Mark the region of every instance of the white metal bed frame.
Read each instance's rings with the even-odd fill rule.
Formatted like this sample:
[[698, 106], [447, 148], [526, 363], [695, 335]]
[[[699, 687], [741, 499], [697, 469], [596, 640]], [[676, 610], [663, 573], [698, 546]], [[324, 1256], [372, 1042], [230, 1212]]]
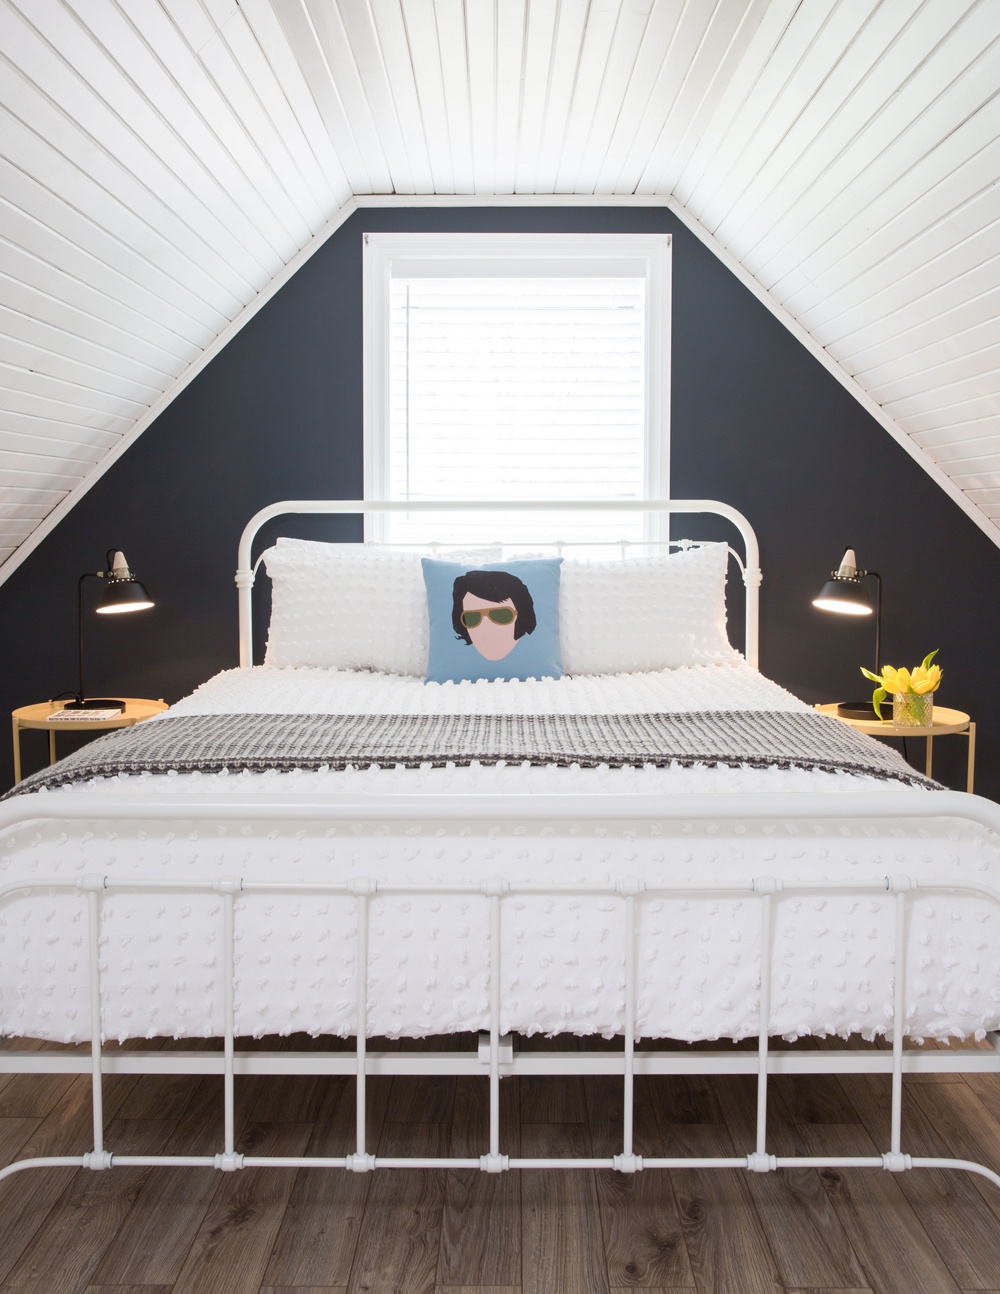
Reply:
[[[387, 884], [365, 876], [330, 884], [245, 881], [236, 876], [201, 881], [119, 880], [96, 873], [74, 879], [36, 876], [0, 887], [0, 903], [37, 891], [87, 894], [91, 1055], [77, 1051], [0, 1050], [0, 1073], [91, 1074], [94, 1148], [84, 1155], [23, 1159], [0, 1170], [0, 1179], [33, 1167], [200, 1166], [229, 1171], [261, 1166], [371, 1171], [377, 1168], [472, 1168], [491, 1173], [530, 1168], [598, 1168], [630, 1173], [657, 1168], [739, 1168], [764, 1174], [781, 1168], [878, 1167], [895, 1173], [917, 1168], [954, 1168], [981, 1175], [1000, 1187], [1000, 1176], [985, 1165], [966, 1160], [909, 1156], [901, 1145], [902, 1076], [907, 1073], [1000, 1072], [1000, 1034], [988, 1033], [989, 1050], [903, 1050], [908, 898], [915, 890], [973, 894], [1000, 906], [1000, 892], [987, 886], [923, 881], [904, 875], [787, 884], [771, 874], [746, 879], [745, 884], [651, 885], [632, 875], [606, 883], [511, 882], [497, 875], [468, 883]], [[588, 821], [777, 823], [783, 820], [873, 823], [904, 818], [965, 820], [1000, 834], [1000, 805], [963, 792], [885, 794], [635, 795], [281, 797], [240, 803], [218, 797], [157, 796], [155, 802], [82, 793], [69, 797], [15, 799], [0, 806], [0, 835], [31, 821], [154, 820], [390, 823], [531, 821], [547, 827]], [[222, 1051], [102, 1051], [100, 908], [103, 895], [120, 891], [223, 895], [224, 1034]], [[893, 988], [892, 1050], [772, 1051], [769, 1046], [773, 896], [781, 892], [895, 895], [895, 972]], [[355, 1052], [237, 1052], [235, 1045], [234, 901], [236, 895], [327, 895], [358, 903], [357, 1038]], [[504, 900], [525, 894], [612, 897], [621, 900], [627, 954], [623, 1051], [519, 1053], [500, 1031], [500, 935]], [[760, 903], [761, 971], [757, 1051], [678, 1052], [635, 1049], [637, 905], [645, 895], [682, 901], [694, 895], [755, 896]], [[479, 1052], [370, 1052], [367, 1047], [368, 908], [373, 895], [479, 896], [490, 907], [490, 1032], [480, 1035]], [[767, 1085], [771, 1074], [891, 1074], [892, 1098], [887, 1151], [877, 1156], [775, 1156], [767, 1150]], [[365, 1094], [368, 1075], [430, 1075], [482, 1076], [489, 1084], [489, 1146], [479, 1158], [382, 1157], [372, 1154], [366, 1145]], [[511, 1158], [502, 1152], [499, 1083], [503, 1076], [614, 1075], [623, 1081], [622, 1151], [610, 1158]], [[757, 1074], [756, 1145], [744, 1155], [728, 1157], [644, 1157], [633, 1151], [633, 1117], [635, 1076]], [[354, 1151], [341, 1157], [243, 1155], [235, 1147], [234, 1077], [248, 1075], [353, 1075], [358, 1096]], [[222, 1149], [214, 1155], [119, 1155], [104, 1145], [102, 1083], [108, 1074], [214, 1074], [223, 1078]], [[251, 542], [261, 523], [284, 512], [431, 510], [431, 506], [309, 502], [275, 505], [254, 516], [241, 539], [239, 569], [242, 664], [252, 661], [250, 632]], [[756, 540], [747, 520], [728, 506], [703, 500], [633, 505], [676, 512], [712, 511], [735, 522], [745, 539], [748, 660], [756, 661], [758, 562]], [[551, 504], [516, 505], [542, 511]]]

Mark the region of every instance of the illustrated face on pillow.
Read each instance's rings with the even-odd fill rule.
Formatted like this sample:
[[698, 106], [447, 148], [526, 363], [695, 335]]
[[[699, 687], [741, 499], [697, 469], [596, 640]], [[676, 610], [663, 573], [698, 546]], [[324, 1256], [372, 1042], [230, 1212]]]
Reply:
[[452, 621], [457, 637], [473, 648], [487, 661], [502, 660], [512, 652], [521, 638], [532, 633], [537, 626], [533, 600], [525, 584], [517, 576], [505, 571], [482, 571], [469, 571], [455, 579], [453, 587], [453, 608]]

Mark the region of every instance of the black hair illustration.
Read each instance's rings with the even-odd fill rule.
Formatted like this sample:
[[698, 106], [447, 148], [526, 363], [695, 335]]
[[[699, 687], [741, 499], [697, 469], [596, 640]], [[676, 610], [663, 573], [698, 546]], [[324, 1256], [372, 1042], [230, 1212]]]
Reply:
[[512, 601], [517, 612], [514, 631], [515, 640], [533, 632], [537, 624], [532, 597], [526, 585], [517, 577], [507, 571], [470, 571], [454, 580], [452, 621], [457, 637], [472, 645], [472, 640], [468, 630], [462, 622], [463, 600], [467, 593], [484, 600], [500, 603], [508, 599]]

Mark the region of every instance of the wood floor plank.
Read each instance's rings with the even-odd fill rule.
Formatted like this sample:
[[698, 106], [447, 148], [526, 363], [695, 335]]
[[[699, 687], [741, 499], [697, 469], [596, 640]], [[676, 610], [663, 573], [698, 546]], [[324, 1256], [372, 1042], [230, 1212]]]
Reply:
[[[443, 1170], [377, 1170], [372, 1181], [348, 1289], [353, 1294], [434, 1294], [445, 1186]], [[426, 1123], [406, 1125], [386, 1123], [378, 1148], [379, 1155], [438, 1157], [449, 1154], [450, 1127]]]
[[[447, 1172], [437, 1279], [440, 1286], [460, 1288], [480, 1284], [500, 1288], [521, 1285], [520, 1189], [520, 1172], [512, 1171], [494, 1175], [475, 1170], [452, 1170]], [[462, 1078], [457, 1081], [449, 1153], [455, 1157], [477, 1157], [489, 1150], [489, 1089], [485, 1078]], [[518, 1117], [519, 1100], [518, 1079], [506, 1079], [500, 1083], [501, 1152], [516, 1157], [520, 1144]]]
[[[174, 1294], [245, 1294], [260, 1287], [276, 1235], [295, 1182], [296, 1170], [262, 1167], [224, 1173], [174, 1286]], [[312, 1124], [273, 1123], [249, 1125], [237, 1145], [242, 1152], [257, 1155], [302, 1155], [312, 1133]]]
[[[521, 1286], [477, 1286], [440, 1286], [436, 1288], [435, 1294], [521, 1294]], [[294, 1294], [300, 1294], [296, 1290]]]
[[723, 1122], [723, 1114], [709, 1076], [671, 1075], [649, 1080], [649, 1092], [658, 1119], [662, 1124], [675, 1123], [706, 1124]]
[[[984, 1287], [993, 1282], [1000, 1267], [1000, 1193], [989, 1183], [960, 1171], [919, 1169], [899, 1175], [896, 1180], [955, 1281], [961, 1286]], [[980, 1159], [988, 1158], [991, 1120], [964, 1084], [922, 1084], [904, 1093], [901, 1145], [907, 1153], [932, 1157], [966, 1157], [965, 1151], [978, 1148]], [[885, 1139], [892, 1107], [889, 1080], [868, 1076], [848, 1076], [843, 1084], [876, 1146]], [[947, 1139], [948, 1129], [979, 1124], [980, 1133], [975, 1148], [964, 1138], [957, 1153]], [[995, 1158], [1000, 1158], [1000, 1127], [993, 1126], [992, 1137]]]
[[[689, 1258], [698, 1289], [705, 1294], [784, 1294], [773, 1253], [751, 1198], [745, 1173], [724, 1169], [687, 1169], [670, 1171]], [[735, 1153], [726, 1127], [717, 1124], [699, 1125], [677, 1124], [662, 1128], [668, 1156], [729, 1157]]]
[[[32, 1237], [44, 1221], [49, 1211], [71, 1183], [77, 1169], [28, 1169], [0, 1183], [0, 1282], [4, 1281]], [[93, 1147], [91, 1088], [89, 1079], [77, 1077], [59, 1105], [41, 1122], [18, 1151], [18, 1158], [29, 1158], [83, 1154]], [[103, 1093], [106, 1118], [113, 1119], [136, 1079], [118, 1076], [105, 1080]]]
[[520, 1118], [522, 1125], [534, 1123], [550, 1125], [587, 1122], [587, 1112], [582, 1078], [562, 1075], [562, 1077], [524, 1077], [519, 1080], [521, 1097]]
[[262, 1286], [258, 1294], [347, 1294], [346, 1287], [340, 1286], [336, 1287], [328, 1286]]
[[[84, 1294], [171, 1294], [171, 1287], [160, 1285], [143, 1285], [139, 1286], [133, 1285], [126, 1286], [118, 1285], [110, 1286], [104, 1285], [98, 1286], [92, 1285], [87, 1287]], [[296, 1294], [307, 1294], [307, 1292], [301, 1291]]]
[[71, 1088], [79, 1079], [78, 1075], [33, 1074], [14, 1074], [0, 1093], [0, 1117], [35, 1118], [47, 1116], [65, 1099]]
[[[309, 1169], [299, 1171], [264, 1278], [268, 1286], [303, 1288], [347, 1287], [373, 1174], [354, 1174], [334, 1169]], [[339, 1157], [355, 1150], [356, 1127], [355, 1080], [335, 1077], [329, 1081], [306, 1154]], [[385, 1078], [368, 1078], [366, 1085], [366, 1144], [378, 1147], [392, 1080]]]
[[22, 1157], [21, 1149], [44, 1121], [40, 1118], [11, 1118], [0, 1119], [0, 1166], [5, 1166]]
[[[4, 1290], [34, 1291], [49, 1294], [56, 1289], [69, 1294], [90, 1284], [104, 1249], [132, 1207], [149, 1168], [113, 1168], [103, 1172], [83, 1171], [75, 1173], [68, 1188], [54, 1205], [7, 1276]], [[115, 1146], [121, 1154], [161, 1154], [174, 1125], [164, 1121], [113, 1120], [106, 1128], [108, 1146]]]
[[[745, 1181], [768, 1239], [783, 1283], [789, 1287], [863, 1287], [867, 1279], [854, 1254], [846, 1232], [816, 1170], [809, 1169], [784, 1169], [768, 1174], [747, 1173]], [[767, 1152], [783, 1156], [807, 1154], [784, 1101], [784, 1093], [794, 1100], [796, 1112], [824, 1114], [835, 1110], [859, 1120], [843, 1092], [821, 1083], [815, 1103], [799, 1086], [768, 1087]], [[757, 1091], [756, 1078], [743, 1076], [714, 1080], [732, 1140], [738, 1152], [755, 1147]]]
[[[870, 1286], [880, 1294], [957, 1294], [957, 1285], [903, 1193], [895, 1176], [880, 1169], [849, 1168], [845, 1169], [823, 1169], [820, 1173]], [[797, 1126], [809, 1153], [818, 1156], [872, 1156], [878, 1153], [868, 1134], [858, 1124], [844, 1125], [809, 1124]]]
[[[213, 1168], [165, 1168], [152, 1171], [126, 1220], [108, 1246], [94, 1277], [96, 1283], [111, 1285], [174, 1284], [218, 1186], [220, 1178]], [[218, 1078], [190, 1079], [190, 1101], [171, 1140], [169, 1153], [204, 1155], [215, 1154], [222, 1145], [222, 1084]], [[250, 1103], [237, 1100], [237, 1116]], [[260, 1079], [247, 1080], [256, 1086]]]
[[[691, 1287], [695, 1286], [669, 1176], [660, 1169], [628, 1175], [608, 1170], [595, 1173], [609, 1281], [615, 1286], [640, 1287], [644, 1289]], [[622, 1151], [623, 1084], [618, 1078], [587, 1078], [584, 1084], [594, 1156], [612, 1156]], [[661, 1140], [648, 1080], [640, 1079], [635, 1082], [634, 1152], [647, 1156], [660, 1154]]]
[[[590, 1170], [522, 1170], [522, 1288], [525, 1294], [608, 1294], [609, 1286], [603, 1252], [601, 1219], [594, 1175]], [[592, 1153], [588, 1126], [582, 1123], [549, 1124], [527, 1123], [522, 1125], [522, 1156], [532, 1158], [589, 1157]]]

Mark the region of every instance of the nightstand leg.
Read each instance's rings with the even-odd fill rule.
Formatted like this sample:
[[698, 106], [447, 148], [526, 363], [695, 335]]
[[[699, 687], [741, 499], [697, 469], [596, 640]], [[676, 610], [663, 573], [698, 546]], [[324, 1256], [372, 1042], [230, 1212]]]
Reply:
[[968, 756], [967, 793], [973, 794], [975, 762], [976, 723], [970, 722], [968, 730]]
[[20, 738], [20, 730], [17, 718], [12, 720], [13, 730], [14, 783], [17, 784], [22, 780], [21, 775]]
[[926, 775], [931, 778], [932, 775], [933, 743], [933, 738], [929, 735], [926, 739]]
[[57, 762], [56, 747], [56, 734], [54, 729], [50, 729], [49, 736], [49, 746], [50, 766], [56, 762]]

